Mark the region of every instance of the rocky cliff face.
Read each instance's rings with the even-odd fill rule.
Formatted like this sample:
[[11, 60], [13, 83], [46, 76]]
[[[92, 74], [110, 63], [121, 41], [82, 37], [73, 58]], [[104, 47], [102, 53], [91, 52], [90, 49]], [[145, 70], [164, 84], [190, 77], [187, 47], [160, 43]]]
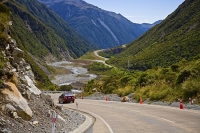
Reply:
[[[24, 51], [18, 48], [15, 40], [10, 37], [10, 29], [5, 30], [7, 37], [7, 42], [0, 40], [0, 51], [2, 55], [0, 59], [4, 61], [4, 67], [1, 69], [0, 76], [0, 133], [25, 133], [32, 132], [36, 133], [46, 132], [50, 132], [51, 130], [52, 117], [51, 116], [53, 111], [57, 112], [57, 114], [56, 131], [60, 132], [61, 130], [69, 132], [69, 131], [73, 130], [85, 120], [85, 117], [80, 117], [80, 115], [74, 111], [64, 110], [63, 108], [54, 106], [54, 105], [49, 95], [45, 95], [36, 87], [36, 83], [34, 79], [34, 75], [29, 64], [24, 60]], [[79, 119], [79, 122], [75, 121], [75, 119]], [[70, 125], [68, 123], [76, 123]]]

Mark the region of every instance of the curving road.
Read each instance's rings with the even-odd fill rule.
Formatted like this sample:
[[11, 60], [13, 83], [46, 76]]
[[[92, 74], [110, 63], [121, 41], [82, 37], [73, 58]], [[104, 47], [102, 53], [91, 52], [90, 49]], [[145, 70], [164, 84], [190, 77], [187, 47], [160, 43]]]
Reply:
[[[99, 101], [84, 99], [75, 99], [78, 104], [78, 108], [93, 115], [96, 119], [93, 130], [93, 133], [200, 133], [200, 111], [191, 110], [185, 109], [182, 110], [178, 108], [162, 106], [133, 103], [126, 103], [106, 101], [99, 100]], [[72, 104], [65, 104], [62, 106], [76, 109], [76, 103]], [[57, 104], [57, 96], [54, 95], [52, 96]]]
[[97, 53], [103, 51], [106, 49], [101, 49], [103, 50], [98, 50], [94, 51], [95, 56], [102, 58], [104, 60], [95, 60], [96, 62], [100, 62], [107, 66], [112, 67], [114, 67], [110, 65], [105, 62], [105, 61], [109, 59], [102, 56], [101, 56]]

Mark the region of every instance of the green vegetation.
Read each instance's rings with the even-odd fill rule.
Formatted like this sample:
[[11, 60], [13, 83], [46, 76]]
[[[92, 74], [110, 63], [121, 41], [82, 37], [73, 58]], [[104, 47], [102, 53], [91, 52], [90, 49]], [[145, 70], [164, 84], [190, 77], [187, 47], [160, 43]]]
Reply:
[[58, 91], [71, 91], [72, 88], [74, 88], [70, 85], [62, 85], [64, 86], [60, 86], [57, 90]]
[[0, 4], [0, 45], [2, 46], [4, 42], [8, 41], [7, 40], [7, 36], [4, 31], [4, 29], [8, 28], [9, 24], [8, 24], [10, 20], [10, 11], [8, 7], [1, 3]]
[[111, 58], [108, 62], [108, 64], [111, 64], [117, 67], [125, 68], [127, 67], [127, 63], [129, 60], [130, 64], [129, 69], [136, 70], [145, 70], [153, 68], [157, 66], [168, 67], [177, 62], [181, 61], [182, 59], [191, 60], [200, 53], [200, 36], [199, 38], [200, 32], [200, 2], [197, 0], [186, 0], [181, 6], [170, 15], [162, 22], [151, 29], [137, 40], [128, 45], [122, 53]]
[[94, 52], [92, 51], [90, 51], [88, 52], [79, 58], [77, 59], [82, 60], [86, 59], [89, 60], [87, 59], [92, 60], [105, 60], [103, 58], [95, 56]]
[[[6, 34], [5, 30], [8, 30], [13, 27], [11, 26], [9, 26], [9, 22], [11, 21], [10, 14], [13, 18], [13, 14], [11, 14], [10, 10], [7, 6], [1, 3], [0, 4], [0, 51], [3, 50], [4, 50], [5, 45], [8, 41], [7, 32]], [[50, 81], [47, 76], [38, 66], [29, 55], [27, 52], [25, 52], [25, 59], [29, 64], [30, 62], [33, 71], [35, 75], [36, 80], [38, 88], [43, 89], [49, 90], [53, 90], [54, 88], [54, 86]], [[0, 52], [0, 76], [3, 76], [3, 68], [5, 64], [6, 61], [3, 57], [2, 52]], [[26, 51], [26, 49], [22, 46], [23, 38], [21, 41], [18, 37], [14, 36], [18, 44], [22, 50]], [[27, 35], [27, 37], [30, 37], [29, 39], [31, 39], [31, 37]], [[22, 29], [20, 30], [18, 31], [22, 31]], [[11, 36], [13, 37], [13, 33]], [[20, 32], [19, 33], [20, 36]], [[41, 49], [40, 47], [39, 49]], [[1, 80], [0, 82], [2, 82]]]
[[[87, 83], [85, 90], [89, 93], [93, 93], [91, 88], [98, 88], [102, 87], [102, 92], [107, 93], [115, 93], [121, 96], [125, 96], [131, 93], [134, 93], [134, 99], [139, 101], [141, 97], [144, 100], [148, 99], [151, 101], [166, 101], [170, 102], [177, 101], [177, 99], [182, 98], [184, 102], [188, 102], [188, 98], [196, 99], [196, 103], [200, 103], [200, 43], [200, 7], [199, 9], [200, 4], [198, 0], [186, 0], [177, 10], [170, 15], [161, 23], [150, 30], [144, 35], [137, 40], [127, 46], [123, 52], [116, 55], [111, 51], [102, 53], [103, 56], [111, 57], [106, 63], [110, 63], [116, 67], [106, 71], [107, 73], [99, 72], [104, 66], [94, 64], [88, 67], [95, 72], [104, 75], [97, 80], [93, 80]], [[130, 62], [129, 67], [128, 66], [128, 61]]]
[[85, 90], [89, 94], [93, 94], [93, 88], [97, 88], [99, 89], [102, 85], [102, 92], [107, 93], [115, 93], [121, 96], [125, 96], [131, 93], [135, 93], [134, 98], [139, 101], [141, 96], [144, 100], [148, 98], [152, 101], [156, 100], [157, 101], [168, 101], [170, 102], [175, 101], [179, 98], [183, 98], [184, 101], [187, 102], [189, 97], [192, 98], [196, 98], [197, 102], [200, 102], [200, 59], [193, 61], [188, 61], [184, 60], [177, 63], [171, 66], [166, 68], [156, 67], [154, 69], [150, 69], [146, 71], [129, 71], [124, 69], [112, 68], [106, 70], [105, 72], [99, 70], [103, 70], [106, 66], [93, 64], [89, 66], [90, 70], [99, 74], [104, 75], [100, 78], [96, 80], [92, 80], [86, 85]]
[[123, 46], [121, 47], [122, 46], [118, 47], [107, 49], [103, 51], [99, 52], [99, 55], [106, 58], [110, 58], [120, 53], [124, 50], [124, 47]]
[[[0, 2], [0, 52], [4, 46], [4, 44], [8, 41], [6, 33], [5, 34], [4, 29], [8, 28], [9, 25], [8, 24], [10, 20], [10, 12], [9, 8]], [[3, 55], [1, 51], [0, 53], [0, 76], [4, 75], [3, 74], [3, 68], [5, 64], [6, 60], [3, 57]], [[0, 81], [0, 85], [2, 83], [1, 79]]]
[[[11, 19], [13, 21], [13, 25], [9, 27], [10, 32], [12, 37], [16, 40], [19, 47], [21, 49], [25, 52], [25, 60], [30, 63], [35, 76], [38, 88], [45, 90], [55, 90], [55, 85], [51, 83], [48, 77], [44, 71], [40, 68], [36, 62], [43, 66], [47, 67], [48, 70], [54, 71], [54, 70], [46, 66], [44, 61], [48, 61], [52, 59], [52, 57], [55, 59], [60, 59], [72, 57], [76, 58], [82, 55], [91, 49], [96, 48], [86, 40], [81, 37], [72, 29], [66, 24], [66, 22], [59, 17], [45, 6], [41, 4], [36, 0], [29, 1], [25, 0], [10, 0], [8, 1], [4, 1], [4, 4], [0, 3], [0, 46], [1, 48], [7, 39], [7, 35], [3, 31], [8, 28], [8, 23]], [[1, 56], [0, 61], [0, 74], [5, 63], [2, 56]]]
[[102, 63], [98, 62], [94, 62], [93, 64], [87, 66], [88, 71], [92, 72], [90, 73], [94, 72], [98, 74], [106, 74], [109, 70], [110, 72], [111, 68], [107, 66], [106, 66]]
[[[122, 15], [111, 12], [104, 11], [99, 8], [96, 7], [89, 4], [83, 3], [80, 6], [80, 2], [76, 1], [72, 2], [67, 0], [63, 1], [58, 1], [54, 2], [50, 0], [42, 0], [42, 2], [46, 4], [62, 18], [72, 27], [79, 33], [84, 37], [88, 39], [91, 42], [96, 45], [100, 48], [105, 48], [117, 46], [130, 42], [138, 37], [148, 30], [148, 29], [143, 27], [140, 25], [131, 22], [122, 16]], [[108, 30], [104, 27], [109, 27], [109, 30], [112, 31], [112, 35]]]
[[22, 45], [25, 50], [41, 60], [50, 59], [49, 56], [52, 55], [58, 59], [69, 58], [69, 56], [76, 58], [82, 55], [95, 47], [87, 41], [81, 37], [72, 29], [66, 24], [66, 22], [59, 17], [45, 6], [40, 3], [36, 0], [29, 1], [25, 0], [20, 0], [16, 1], [14, 0], [10, 0], [5, 3], [11, 9], [12, 15], [12, 19], [14, 23], [11, 29], [12, 36], [13, 36], [20, 41]]

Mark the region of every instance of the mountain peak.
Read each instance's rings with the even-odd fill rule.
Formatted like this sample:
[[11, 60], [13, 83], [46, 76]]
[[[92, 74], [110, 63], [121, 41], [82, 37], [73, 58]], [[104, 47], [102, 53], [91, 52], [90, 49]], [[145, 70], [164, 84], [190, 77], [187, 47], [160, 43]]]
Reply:
[[[88, 39], [94, 44], [98, 47], [103, 48], [108, 48], [117, 46], [129, 43], [134, 40], [140, 36], [148, 30], [148, 28], [144, 27], [141, 26], [143, 25], [133, 23], [121, 15], [114, 12], [104, 10], [88, 3], [82, 0], [41, 0], [39, 1], [47, 5], [51, 5], [48, 7], [50, 8], [55, 12], [62, 18], [73, 28], [80, 34], [84, 37]], [[52, 2], [47, 4], [46, 2]]]

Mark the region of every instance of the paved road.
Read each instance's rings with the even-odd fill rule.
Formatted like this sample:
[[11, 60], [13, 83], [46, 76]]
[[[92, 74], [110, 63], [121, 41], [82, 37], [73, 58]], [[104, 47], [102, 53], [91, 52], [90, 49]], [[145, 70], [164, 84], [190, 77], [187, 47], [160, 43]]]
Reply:
[[[152, 105], [133, 103], [126, 103], [106, 101], [102, 101], [82, 99], [75, 99], [78, 104], [78, 108], [81, 110], [87, 111], [97, 118], [96, 122], [94, 125], [93, 132], [96, 133], [200, 133], [200, 111], [191, 110], [185, 109], [182, 110], [178, 108], [161, 106], [156, 105]], [[76, 103], [72, 104], [64, 104], [65, 107], [76, 108]]]
[[104, 51], [104, 49], [100, 50], [98, 50], [94, 51], [94, 54], [98, 57], [102, 58], [104, 60], [96, 60], [94, 61], [100, 62], [107, 66], [111, 67], [113, 67], [105, 62], [105, 61], [109, 59], [104, 57], [103, 57], [98, 54], [98, 52]]

